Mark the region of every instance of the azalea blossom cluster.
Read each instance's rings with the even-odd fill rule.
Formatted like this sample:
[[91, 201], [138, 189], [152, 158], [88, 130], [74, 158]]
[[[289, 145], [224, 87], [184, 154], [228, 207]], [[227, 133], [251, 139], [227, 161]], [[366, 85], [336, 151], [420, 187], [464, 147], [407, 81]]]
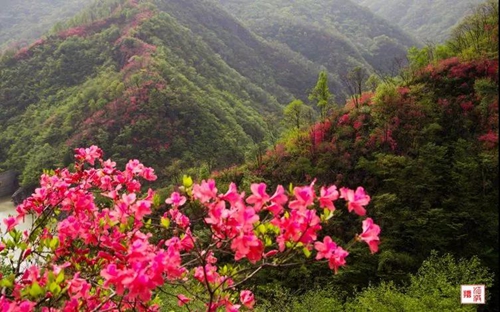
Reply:
[[[135, 160], [129, 161], [122, 172], [112, 160], [104, 160], [102, 149], [93, 147], [76, 149], [74, 169], [59, 169], [42, 175], [39, 188], [16, 209], [17, 215], [4, 219], [0, 251], [0, 258], [4, 273], [0, 273], [0, 311], [120, 311], [125, 310], [158, 311], [161, 304], [156, 295], [160, 293], [171, 296], [180, 307], [202, 302], [207, 311], [224, 310], [230, 312], [253, 308], [255, 301], [252, 291], [242, 288], [243, 283], [263, 268], [284, 266], [294, 255], [303, 254], [308, 257], [316, 253], [315, 259], [328, 262], [329, 267], [335, 272], [345, 264], [349, 252], [328, 236], [318, 239], [322, 225], [334, 216], [335, 202], [340, 199], [346, 202], [348, 210], [364, 218], [370, 198], [361, 186], [354, 190], [333, 186], [321, 187], [318, 194], [314, 184], [291, 189], [289, 194], [279, 185], [271, 196], [265, 183], [251, 184], [251, 195], [247, 196], [232, 182], [226, 192], [219, 192], [214, 181], [210, 180], [195, 184], [187, 176], [180, 188], [161, 203], [153, 190], [144, 191], [140, 180], [155, 181], [154, 170]], [[378, 250], [380, 228], [369, 217], [362, 221], [362, 230], [352, 241], [365, 241], [373, 254]], [[21, 231], [16, 228], [29, 214], [35, 217], [30, 231]], [[235, 261], [226, 261], [228, 253]], [[165, 291], [165, 285], [173, 286]]]

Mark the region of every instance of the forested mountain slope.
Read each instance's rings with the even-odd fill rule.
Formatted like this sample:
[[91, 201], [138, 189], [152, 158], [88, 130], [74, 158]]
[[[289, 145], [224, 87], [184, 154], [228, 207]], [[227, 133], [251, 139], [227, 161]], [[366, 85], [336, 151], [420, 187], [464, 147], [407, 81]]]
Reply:
[[91, 0], [35, 0], [0, 0], [0, 47], [9, 42], [13, 44], [19, 41], [30, 41], [40, 36], [51, 28], [56, 22], [70, 18], [80, 10], [93, 1]]
[[268, 1], [262, 0], [251, 1], [243, 0], [217, 0], [229, 11], [246, 23], [253, 31], [267, 39], [283, 43], [293, 50], [298, 52], [314, 62], [325, 66], [330, 72], [342, 75], [353, 68], [359, 66], [385, 72], [390, 71], [394, 59], [404, 57], [407, 48], [419, 44], [396, 26], [391, 25], [365, 8], [360, 7], [348, 0], [293, 1], [277, 0]]
[[[243, 161], [245, 154], [277, 128], [276, 120], [270, 117], [281, 115], [283, 105], [295, 98], [306, 99], [309, 91], [314, 85], [322, 65], [328, 67], [331, 89], [338, 99], [344, 99], [346, 93], [340, 77], [355, 66], [360, 66], [370, 71], [375, 64], [381, 68], [393, 57], [404, 54], [413, 41], [401, 32], [351, 3], [338, 3], [329, 13], [335, 14], [333, 19], [322, 13], [321, 7], [312, 5], [310, 14], [302, 4], [296, 4], [297, 23], [290, 24], [290, 29], [278, 34], [287, 37], [281, 42], [267, 42], [247, 28], [215, 2], [199, 0], [182, 1], [178, 0], [108, 0], [94, 2], [68, 22], [55, 24], [51, 32], [34, 43], [19, 50], [6, 50], [0, 64], [0, 167], [21, 170], [25, 184], [33, 183], [40, 168], [49, 168], [60, 162], [71, 147], [84, 144], [98, 144], [114, 156], [123, 159], [136, 157], [164, 169], [165, 174], [184, 168], [204, 164], [211, 169]], [[287, 15], [280, 10], [276, 25], [255, 29], [270, 40], [277, 39], [261, 31], [274, 32]], [[320, 16], [326, 23], [309, 28], [303, 25]], [[355, 20], [367, 21], [367, 25], [355, 24]], [[321, 41], [324, 49], [315, 50]], [[50, 5], [43, 12], [50, 13]]]
[[[170, 10], [176, 1], [161, 1], [158, 8], [149, 1], [128, 1], [111, 0], [100, 2], [92, 8], [91, 14], [86, 10], [69, 23], [72, 27], [61, 30], [19, 51], [7, 51], [0, 63], [0, 167], [21, 170], [25, 184], [34, 183], [41, 168], [50, 168], [64, 161], [72, 147], [97, 143], [117, 159], [139, 158], [158, 169], [161, 175], [166, 166], [182, 167], [206, 164], [210, 168], [225, 166], [242, 161], [247, 150], [265, 137], [268, 132], [264, 116], [281, 113], [281, 105], [308, 88], [307, 83], [299, 85], [297, 81], [314, 83], [318, 69], [288, 55], [260, 41], [228, 15], [218, 13], [216, 9], [201, 5], [191, 9], [201, 16], [211, 16], [219, 18], [213, 22], [223, 31], [228, 24], [238, 29], [223, 36], [207, 33], [224, 49], [231, 49], [233, 54], [228, 62], [213, 50], [218, 46], [205, 42], [200, 36], [181, 24]], [[238, 67], [236, 60], [248, 61], [247, 66]], [[282, 71], [275, 70], [278, 63], [287, 68]]]
[[[499, 119], [498, 112], [498, 3], [490, 0], [460, 25], [455, 34], [446, 44], [414, 51], [409, 56], [411, 63], [397, 78], [380, 84], [376, 89], [362, 94], [358, 102], [350, 101], [321, 122], [289, 134], [263, 157], [240, 168], [232, 168], [215, 174], [222, 181], [247, 181], [259, 177], [265, 182], [274, 184], [309, 183], [316, 177], [316, 184], [331, 183], [346, 185], [364, 185], [372, 199], [369, 209], [382, 229], [380, 251], [375, 262], [361, 254], [354, 254], [350, 268], [342, 274], [330, 279], [324, 271], [307, 269], [277, 272], [273, 275], [262, 276], [262, 281], [278, 283], [292, 293], [297, 293], [329, 283], [340, 291], [355, 289], [379, 279], [399, 283], [407, 279], [409, 272], [414, 272], [432, 250], [467, 258], [476, 255], [495, 273], [496, 285], [490, 290], [489, 311], [498, 311], [498, 216], [499, 167], [498, 150]], [[339, 229], [349, 228], [350, 223], [341, 223], [337, 228], [325, 229], [324, 234], [346, 239], [352, 234]], [[401, 298], [393, 297], [387, 292], [388, 305], [399, 306]], [[414, 310], [440, 311], [437, 302], [426, 302], [437, 305]]]
[[[290, 95], [294, 97], [303, 98], [308, 89], [314, 85], [319, 69], [319, 65], [313, 63], [301, 55], [290, 50], [285, 47], [268, 43], [256, 35], [218, 5], [211, 2], [200, 0], [159, 0], [155, 1], [160, 9], [175, 17], [178, 22], [189, 29], [205, 43], [230, 66], [244, 76], [259, 84], [265, 90], [277, 96], [279, 102], [285, 103], [291, 100]], [[341, 82], [333, 81], [332, 88], [340, 92], [342, 88]]]
[[463, 17], [470, 13], [472, 7], [485, 1], [481, 0], [434, 0], [430, 1], [412, 0], [352, 0], [352, 1], [368, 8], [378, 15], [399, 26], [407, 32], [412, 34], [418, 39], [423, 42], [441, 42], [449, 37], [451, 29], [459, 23]]

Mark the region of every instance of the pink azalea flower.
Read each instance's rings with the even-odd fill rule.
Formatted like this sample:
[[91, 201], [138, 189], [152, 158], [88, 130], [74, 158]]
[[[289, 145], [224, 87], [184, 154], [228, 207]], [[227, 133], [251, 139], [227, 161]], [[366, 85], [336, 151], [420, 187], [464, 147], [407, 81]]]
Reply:
[[271, 196], [270, 201], [278, 205], [283, 205], [288, 201], [288, 197], [286, 196], [285, 191], [282, 185], [278, 185], [276, 190], [274, 194]]
[[184, 229], [188, 227], [190, 225], [190, 221], [188, 217], [183, 214], [177, 209], [172, 209], [167, 212], [171, 215], [171, 216], [178, 226]]
[[193, 237], [191, 232], [189, 228], [188, 228], [184, 236], [180, 241], [183, 250], [188, 251], [192, 250], [194, 247], [195, 238]]
[[133, 204], [136, 200], [136, 194], [132, 193], [130, 194], [124, 194], [122, 195], [122, 199], [123, 203], [124, 203], [129, 206]]
[[324, 258], [329, 259], [335, 251], [337, 247], [336, 243], [328, 236], [324, 236], [323, 243], [318, 241], [319, 242], [315, 242], [314, 246], [315, 248], [318, 252], [316, 256], [316, 260], [319, 260]]
[[173, 207], [178, 207], [184, 205], [186, 201], [187, 200], [185, 196], [181, 196], [178, 192], [173, 192], [170, 197], [165, 200], [165, 203], [168, 204], [175, 206]]
[[370, 218], [366, 218], [368, 219], [364, 220], [362, 225], [363, 231], [359, 236], [360, 239], [366, 242], [369, 246], [371, 253], [374, 253], [378, 251], [378, 246], [380, 241], [378, 236], [380, 232], [380, 228], [378, 225], [374, 224], [372, 219]]
[[279, 251], [275, 249], [269, 251], [263, 255], [265, 259], [266, 258], [270, 258], [277, 254]]
[[226, 312], [236, 312], [240, 311], [241, 305], [237, 304], [233, 304], [229, 302], [226, 305]]
[[213, 225], [217, 225], [222, 222], [222, 219], [227, 218], [227, 210], [225, 207], [225, 203], [221, 201], [220, 202], [211, 204], [206, 207], [209, 209], [208, 213], [208, 217], [204, 218], [208, 225], [209, 224]]
[[28, 300], [25, 300], [20, 303], [18, 308], [14, 311], [25, 312], [30, 312], [34, 310], [36, 303]]
[[313, 186], [314, 186], [315, 181], [313, 181], [310, 186], [299, 187], [295, 187], [293, 191], [296, 199], [290, 202], [289, 204], [289, 208], [292, 209], [304, 209], [313, 204], [316, 195], [315, 194]]
[[158, 178], [157, 177], [154, 172], [154, 170], [153, 168], [145, 167], [142, 173], [142, 176], [145, 180], [150, 181], [154, 181]]
[[215, 180], [211, 179], [207, 181], [203, 180], [201, 184], [202, 185], [196, 184], [193, 187], [193, 196], [197, 199], [202, 203], [208, 202], [211, 199], [215, 199], [217, 196], [217, 189], [215, 185]]
[[256, 212], [260, 211], [261, 209], [266, 203], [270, 198], [268, 194], [266, 193], [266, 189], [267, 187], [265, 183], [261, 183], [259, 184], [251, 184], [252, 195], [249, 196], [246, 200], [247, 203], [253, 205]]
[[249, 260], [249, 262], [254, 264], [258, 261], [262, 259], [262, 255], [264, 250], [264, 246], [262, 242], [257, 238], [252, 231], [251, 234], [247, 234], [241, 235], [233, 239], [231, 246], [231, 248], [235, 253], [235, 260], [239, 260], [245, 257]]
[[239, 201], [241, 200], [241, 196], [243, 196], [238, 193], [237, 187], [235, 183], [230, 183], [228, 190], [225, 194], [221, 196], [221, 199], [229, 202], [231, 204], [229, 205], [234, 205]]
[[103, 153], [101, 149], [94, 145], [88, 148], [79, 148], [75, 149], [75, 158], [80, 161], [85, 161], [92, 165], [93, 166], [95, 162], [95, 159], [97, 159], [101, 158]]
[[338, 268], [345, 265], [346, 264], [346, 260], [344, 259], [350, 254], [346, 251], [342, 247], [338, 246], [335, 250], [332, 256], [329, 260], [329, 266], [331, 270], [332, 268], [336, 274], [338, 272]]
[[219, 275], [216, 271], [217, 267], [210, 264], [206, 264], [204, 269], [202, 266], [199, 266], [194, 269], [194, 275], [193, 275], [197, 280], [203, 284], [204, 284], [207, 280], [210, 284], [215, 282], [219, 279]]
[[250, 309], [252, 309], [255, 303], [254, 295], [251, 291], [247, 290], [243, 290], [240, 294], [240, 300], [242, 304], [246, 307]]
[[178, 301], [178, 306], [181, 307], [186, 304], [190, 302], [193, 299], [191, 299], [187, 297], [182, 294], [178, 294], [180, 295], [177, 295]]
[[89, 291], [91, 287], [91, 285], [85, 280], [79, 277], [80, 273], [78, 272], [77, 272], [72, 279], [68, 281], [69, 288], [68, 290], [71, 295], [72, 298], [78, 299], [82, 297], [86, 298], [87, 297], [89, 296]]
[[280, 214], [284, 211], [283, 206], [288, 200], [288, 198], [285, 193], [285, 191], [282, 185], [278, 185], [278, 186], [275, 193], [271, 196], [269, 200], [270, 200], [272, 204], [267, 207], [267, 210], [271, 211], [275, 216], [282, 215]]
[[329, 209], [330, 211], [334, 211], [335, 209], [333, 202], [339, 198], [339, 192], [337, 191], [337, 187], [333, 185], [327, 188], [323, 187], [320, 190], [320, 195], [319, 199], [320, 207]]
[[356, 191], [346, 188], [341, 188], [340, 191], [341, 195], [339, 196], [347, 201], [348, 201], [348, 208], [349, 212], [353, 211], [360, 216], [364, 216], [366, 214], [366, 210], [362, 207], [368, 205], [370, 201], [370, 197], [365, 192], [363, 187], [357, 187]]
[[134, 175], [134, 174], [138, 175], [142, 175], [143, 171], [144, 171], [145, 167], [139, 160], [135, 159], [133, 160], [129, 160], [129, 161], [126, 166], [126, 171]]
[[108, 174], [112, 173], [116, 166], [116, 162], [111, 161], [111, 159], [109, 159], [107, 160], [102, 162], [102, 166], [105, 170], [106, 169], [105, 173]]
[[133, 208], [136, 220], [142, 220], [144, 216], [149, 214], [151, 213], [151, 209], [150, 208], [152, 203], [148, 200], [140, 200], [133, 206], [131, 207]]
[[8, 232], [12, 230], [18, 223], [18, 220], [14, 217], [3, 218], [3, 223], [5, 224], [7, 228], [6, 227], [6, 232]]
[[337, 273], [339, 267], [344, 266], [346, 262], [345, 259], [349, 253], [335, 243], [329, 236], [325, 236], [323, 242], [315, 242], [314, 247], [318, 251], [316, 259], [319, 260], [324, 258], [328, 260], [329, 266], [332, 269]]
[[141, 186], [141, 184], [136, 180], [135, 179], [128, 181], [126, 184], [126, 188], [129, 193], [131, 193], [140, 192]]

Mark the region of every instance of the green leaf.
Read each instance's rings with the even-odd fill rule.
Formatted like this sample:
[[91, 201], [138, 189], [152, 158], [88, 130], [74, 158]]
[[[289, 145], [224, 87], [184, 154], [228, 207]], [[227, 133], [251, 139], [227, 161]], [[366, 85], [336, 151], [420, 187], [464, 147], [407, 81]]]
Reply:
[[33, 297], [38, 297], [44, 294], [45, 291], [44, 290], [37, 282], [34, 282], [31, 286], [29, 291], [29, 295]]
[[226, 275], [228, 271], [228, 269], [227, 265], [224, 265], [224, 268], [223, 266], [219, 273], [221, 275]]
[[148, 229], [151, 227], [152, 221], [153, 220], [149, 219], [145, 222], [145, 228]]
[[170, 220], [168, 218], [162, 217], [161, 220], [161, 225], [165, 227], [165, 228], [169, 228], [170, 224]]
[[328, 209], [325, 209], [324, 208], [323, 213], [321, 216], [321, 220], [323, 221], [327, 221], [333, 217], [333, 212]]
[[65, 271], [61, 271], [58, 275], [55, 281], [58, 285], [59, 284], [63, 282], [65, 277], [64, 272]]
[[51, 239], [49, 244], [49, 248], [52, 250], [54, 250], [58, 247], [59, 243], [59, 239], [56, 237], [55, 237]]
[[19, 244], [19, 248], [23, 251], [27, 249], [28, 247], [27, 243], [23, 242]]
[[15, 244], [12, 240], [8, 239], [10, 240], [5, 241], [5, 244], [7, 248], [12, 248], [16, 245]]
[[0, 287], [5, 288], [12, 288], [13, 286], [13, 282], [7, 277], [0, 280]]
[[61, 291], [61, 287], [56, 283], [54, 282], [49, 284], [49, 291], [54, 295], [58, 295]]
[[265, 239], [265, 246], [268, 247], [273, 245], [273, 243], [270, 237], [266, 236]]
[[161, 205], [161, 196], [159, 194], [155, 193], [153, 197], [153, 204], [156, 208], [157, 207]]
[[308, 258], [311, 256], [311, 251], [306, 247], [304, 247], [303, 250], [304, 255]]
[[266, 226], [264, 224], [260, 224], [257, 228], [257, 232], [262, 234], [266, 234], [267, 230], [266, 231]]

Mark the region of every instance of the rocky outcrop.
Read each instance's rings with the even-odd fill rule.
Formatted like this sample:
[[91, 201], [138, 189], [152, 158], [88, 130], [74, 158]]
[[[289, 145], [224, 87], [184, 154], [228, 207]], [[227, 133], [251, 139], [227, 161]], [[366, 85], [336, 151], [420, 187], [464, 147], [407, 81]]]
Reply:
[[13, 202], [16, 206], [20, 204], [27, 198], [32, 194], [31, 190], [30, 190], [25, 187], [19, 187], [14, 193], [12, 196], [12, 200]]
[[4, 172], [0, 173], [0, 197], [12, 195], [16, 190], [18, 187], [18, 179], [17, 181], [18, 173], [13, 170], [9, 170]]

